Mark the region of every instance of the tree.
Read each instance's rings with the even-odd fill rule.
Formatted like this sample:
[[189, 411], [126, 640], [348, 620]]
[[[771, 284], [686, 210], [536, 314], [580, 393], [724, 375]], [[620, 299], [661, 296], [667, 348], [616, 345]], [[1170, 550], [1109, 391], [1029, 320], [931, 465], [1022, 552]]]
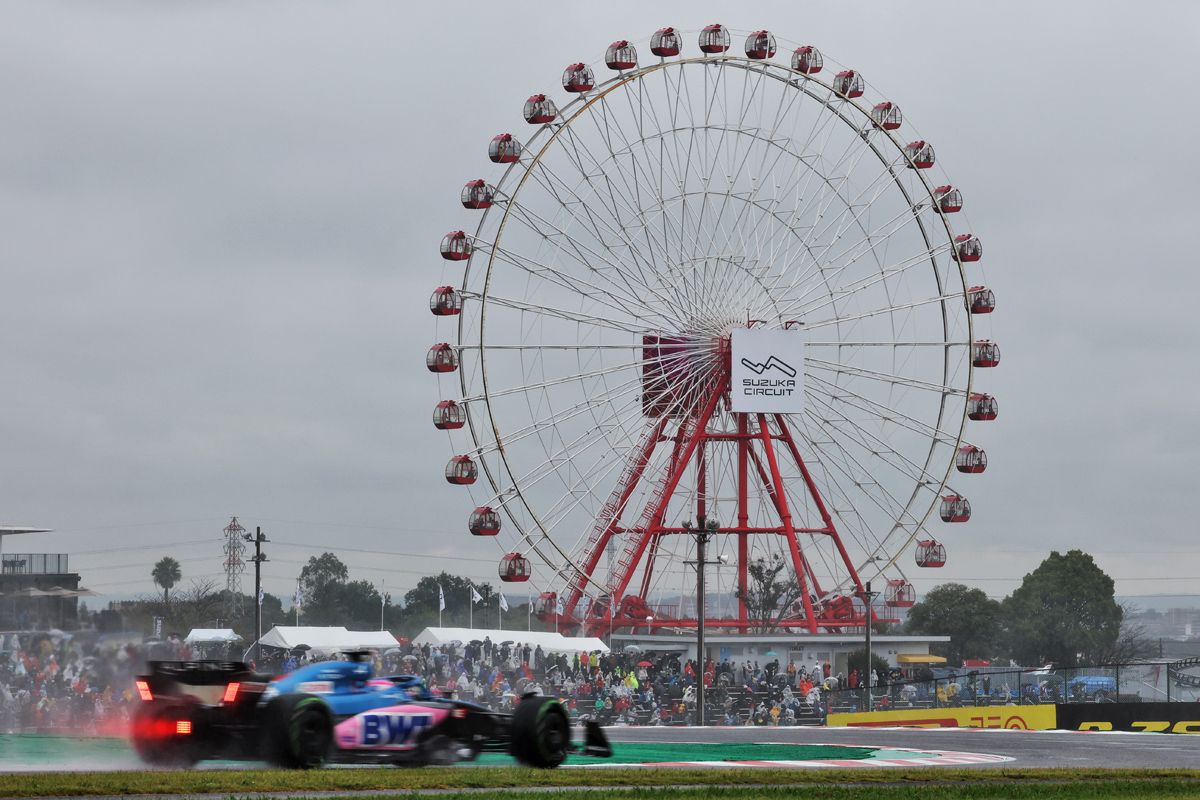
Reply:
[[[847, 659], [847, 677], [850, 672], [857, 671], [860, 677], [860, 685], [865, 685], [866, 647], [850, 652]], [[871, 662], [873, 670], [877, 672], [882, 671], [886, 673], [889, 669], [889, 664], [887, 660], [876, 652], [872, 652]]]
[[982, 591], [957, 583], [946, 583], [933, 588], [922, 600], [910, 609], [905, 629], [908, 633], [922, 635], [944, 635], [952, 637], [950, 643], [934, 643], [930, 649], [938, 655], [946, 657], [951, 664], [960, 665], [965, 658], [991, 658], [998, 654], [1001, 631], [1001, 603], [987, 597]]
[[347, 567], [332, 553], [326, 552], [319, 556], [312, 556], [301, 571], [299, 578], [304, 597], [304, 614], [307, 622], [317, 625], [328, 625], [346, 621], [342, 616], [341, 596], [349, 576]]
[[1030, 665], [1050, 662], [1062, 667], [1072, 667], [1082, 663], [1097, 663], [1112, 651], [1120, 635], [1123, 611], [1114, 598], [1114, 581], [1098, 567], [1090, 555], [1079, 550], [1071, 550], [1064, 555], [1054, 550], [1033, 572], [1026, 575], [1020, 587], [1003, 602], [1003, 613], [1008, 626], [1007, 636], [1011, 654], [1020, 663]]
[[800, 597], [800, 589], [795, 576], [788, 571], [785, 579], [780, 575], [791, 567], [780, 553], [774, 553], [769, 560], [762, 557], [747, 563], [748, 584], [744, 592], [738, 590], [737, 597], [745, 603], [753, 632], [764, 634], [774, 632], [788, 611]]
[[163, 589], [163, 602], [166, 606], [169, 601], [169, 591], [182, 579], [181, 567], [177, 560], [166, 555], [156, 563], [152, 571], [152, 577], [155, 584]]

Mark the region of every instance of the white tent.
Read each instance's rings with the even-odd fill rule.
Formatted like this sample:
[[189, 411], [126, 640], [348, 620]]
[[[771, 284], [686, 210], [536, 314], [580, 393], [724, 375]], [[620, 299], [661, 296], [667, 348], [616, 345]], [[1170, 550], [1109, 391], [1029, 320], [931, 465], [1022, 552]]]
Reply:
[[190, 644], [211, 643], [228, 643], [241, 641], [242, 637], [230, 629], [192, 629], [185, 639], [185, 642]]
[[358, 649], [385, 649], [396, 647], [398, 643], [394, 636], [386, 631], [350, 631], [343, 627], [276, 626], [260, 638], [260, 645], [291, 650], [300, 645], [304, 645], [315, 651], [327, 653]]
[[507, 641], [523, 644], [529, 644], [532, 649], [541, 646], [544, 652], [569, 654], [583, 651], [592, 652], [598, 650], [606, 653], [610, 650], [599, 638], [579, 637], [566, 637], [556, 632], [530, 632], [524, 631], [464, 628], [447, 628], [431, 627], [425, 629], [412, 640], [414, 644], [429, 644], [433, 646], [449, 644], [457, 641], [462, 643], [489, 638], [496, 644]]

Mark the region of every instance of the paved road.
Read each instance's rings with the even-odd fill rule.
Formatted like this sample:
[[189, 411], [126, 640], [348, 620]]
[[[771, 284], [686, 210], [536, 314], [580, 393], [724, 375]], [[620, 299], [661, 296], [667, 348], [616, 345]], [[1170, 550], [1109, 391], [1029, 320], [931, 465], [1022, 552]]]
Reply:
[[1166, 768], [1200, 768], [1200, 735], [1140, 733], [1085, 733], [1065, 731], [1032, 731], [993, 729], [877, 729], [808, 727], [786, 728], [751, 728], [609, 728], [608, 734], [613, 741], [758, 742], [808, 744], [820, 743], [905, 748], [926, 751], [959, 751], [1005, 755], [1016, 760], [995, 765], [999, 767], [1089, 767]]

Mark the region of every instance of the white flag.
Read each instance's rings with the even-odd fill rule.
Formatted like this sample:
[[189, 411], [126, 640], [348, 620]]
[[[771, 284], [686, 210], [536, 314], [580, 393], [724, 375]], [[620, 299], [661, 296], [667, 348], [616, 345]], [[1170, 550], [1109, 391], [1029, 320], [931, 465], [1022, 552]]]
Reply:
[[258, 592], [257, 601], [259, 606], [261, 606], [264, 600], [265, 594], [264, 590], [260, 587]]
[[558, 597], [556, 601], [556, 605], [555, 610], [556, 610], [556, 614], [560, 616], [564, 614], [564, 606], [562, 598]]
[[444, 595], [443, 590], [439, 583], [439, 611], [444, 611], [446, 607]]
[[298, 608], [302, 606], [303, 602], [303, 591], [302, 587], [298, 582], [296, 589], [294, 597], [294, 606]]
[[471, 600], [472, 604], [482, 601], [482, 597], [475, 588], [476, 587], [471, 586]]
[[509, 611], [509, 606], [505, 596], [501, 593], [499, 596], [499, 606], [501, 610], [505, 611]]

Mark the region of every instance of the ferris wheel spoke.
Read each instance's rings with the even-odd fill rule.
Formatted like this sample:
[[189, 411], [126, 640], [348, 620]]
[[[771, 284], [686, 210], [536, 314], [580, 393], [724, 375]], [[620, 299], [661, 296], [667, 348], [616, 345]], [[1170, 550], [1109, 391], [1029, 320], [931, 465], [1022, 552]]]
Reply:
[[[650, 281], [646, 280], [645, 267], [654, 263], [652, 255], [643, 254], [628, 230], [618, 208], [616, 197], [609, 182], [605, 180], [605, 185], [613, 204], [612, 208], [605, 207], [612, 219], [612, 225], [605, 221], [605, 227], [627, 247], [634, 264], [640, 273], [640, 286], [654, 292], [656, 298], [668, 308], [679, 313], [675, 300], [669, 295], [656, 288]], [[620, 266], [621, 258], [607, 260], [615, 275], [619, 277], [622, 286], [627, 291], [637, 293], [631, 281], [638, 281], [638, 276], [634, 276]], [[575, 197], [582, 201], [577, 192], [551, 170], [549, 166], [544, 162], [538, 162], [539, 169], [561, 183]], [[596, 219], [589, 214], [588, 219], [593, 229], [593, 233], [606, 249], [612, 249], [600, 232]], [[589, 173], [580, 160], [572, 162], [594, 193], [596, 192]], [[561, 198], [556, 198], [565, 210], [569, 210]], [[573, 142], [573, 134], [567, 138]]]
[[925, 251], [882, 268], [877, 274], [873, 272], [866, 276], [846, 284], [826, 288], [828, 297], [823, 296], [818, 298], [821, 302], [815, 305], [806, 305], [803, 300], [814, 292], [808, 291], [801, 297], [793, 299], [787, 309], [789, 313], [803, 316], [816, 309], [832, 306], [836, 310], [836, 303], [844, 300], [862, 291], [884, 283], [889, 279], [904, 275], [914, 268], [929, 266], [930, 262], [938, 254]]
[[[864, 233], [864, 237], [847, 251], [824, 261], [833, 271], [828, 280], [836, 280], [866, 255], [875, 255], [881, 277], [887, 275], [889, 267], [878, 262], [878, 251], [881, 246], [886, 247], [890, 239], [913, 222], [915, 218], [904, 210], [877, 229]], [[926, 264], [939, 254], [939, 250], [924, 250], [900, 262], [897, 266], [913, 266]], [[791, 300], [793, 306], [802, 304], [807, 297], [815, 292], [815, 288], [811, 287]], [[839, 298], [836, 290], [830, 290], [829, 304], [836, 303]], [[795, 286], [797, 282], [788, 287], [788, 293]], [[843, 234], [839, 230], [837, 238]]]
[[[807, 292], [815, 291], [818, 286], [829, 284], [824, 270], [829, 266], [827, 258], [828, 251], [852, 226], [857, 226], [864, 240], [869, 240], [870, 234], [862, 225], [862, 216], [872, 207], [872, 202], [856, 202], [862, 200], [861, 193], [854, 197], [843, 197], [841, 189], [849, 180], [859, 161], [871, 150], [868, 146], [855, 150], [856, 157], [843, 177], [838, 180], [836, 190], [833, 180], [827, 179], [822, 184], [821, 196], [818, 200], [816, 215], [797, 250], [799, 258], [806, 254], [810, 256], [811, 262], [807, 268], [795, 270], [792, 279], [785, 287], [779, 287], [779, 278], [788, 270], [779, 270], [771, 289], [781, 291], [785, 297], [810, 278], [819, 274], [821, 278], [820, 283], [813, 282]], [[842, 209], [833, 220], [822, 225], [827, 210], [839, 199], [842, 204]], [[832, 224], [838, 226], [832, 239], [822, 249], [816, 246]], [[785, 263], [790, 264], [792, 243], [788, 241], [785, 256]], [[841, 168], [844, 157], [834, 169]], [[872, 186], [876, 186], [878, 181], [872, 181]], [[848, 147], [846, 153], [853, 152]]]
[[[839, 444], [835, 440], [830, 440], [838, 453], [830, 453], [828, 447], [806, 437], [808, 445], [822, 456], [821, 463], [840, 473], [859, 490], [858, 495], [867, 500], [887, 517], [903, 513], [903, 506], [892, 499], [883, 500], [865, 487], [877, 485], [871, 479], [871, 473]], [[857, 532], [867, 537], [859, 543], [859, 548], [866, 552], [875, 552], [882, 548], [890, 531], [882, 538], [871, 533], [869, 527], [864, 526]], [[807, 411], [804, 415], [819, 426], [824, 421]], [[855, 500], [850, 500], [851, 508], [856, 505]], [[823, 430], [827, 435], [831, 431]]]
[[[953, 294], [944, 294], [920, 300], [875, 308], [854, 314], [812, 321], [805, 321], [804, 330], [808, 331], [888, 314], [898, 311], [908, 310], [931, 304], [962, 303], [966, 297], [966, 291]], [[806, 313], [811, 313], [815, 310], [828, 306], [830, 301], [826, 300], [821, 306], [811, 306], [805, 308]]]
[[[621, 332], [640, 335], [648, 331], [647, 327], [630, 322], [624, 323], [615, 319], [579, 312], [575, 312], [546, 305], [531, 303], [490, 293], [487, 297], [487, 304], [501, 306], [516, 311], [547, 316], [583, 325]], [[459, 292], [465, 300], [482, 300], [483, 296], [477, 292], [465, 291]]]
[[[644, 137], [633, 142], [626, 138], [617, 126], [622, 145], [619, 149], [614, 147], [611, 139], [606, 139], [610, 154], [610, 159], [626, 177], [626, 184], [635, 195], [640, 195], [641, 186], [654, 187], [657, 206], [664, 219], [662, 240], [654, 236], [651, 224], [643, 226], [648, 252], [656, 253], [664, 269], [671, 273], [671, 259], [674, 248], [669, 238], [673, 229], [665, 221], [670, 215], [669, 209], [651, 169], [652, 164], [643, 165], [636, 155], [640, 149], [649, 161], [649, 150]], [[668, 275], [675, 284], [682, 287], [686, 305], [693, 307], [701, 305], [701, 298], [697, 296], [693, 282], [685, 272], [677, 272]], [[597, 104], [601, 112], [592, 116], [603, 118], [605, 131], [613, 127], [612, 116], [606, 97], [601, 97]], [[621, 162], [627, 154], [631, 162], [633, 175], [628, 177]], [[661, 161], [658, 166], [660, 174], [665, 170]], [[599, 122], [593, 118], [596, 128], [600, 127]], [[631, 100], [627, 93], [626, 99]]]
[[614, 291], [615, 287], [603, 288], [576, 275], [567, 275], [547, 264], [509, 250], [485, 243], [494, 259], [523, 271], [529, 275], [585, 297], [590, 301], [633, 318], [657, 316], [665, 323], [669, 322], [668, 318], [664, 317], [642, 299], [630, 294]]
[[[881, 546], [879, 539], [873, 533], [863, 517], [863, 513], [856, 498], [866, 493], [861, 491], [860, 479], [855, 475], [850, 461], [842, 449], [832, 440], [820, 439], [807, 428], [813, 417], [805, 414], [798, 432], [810, 456], [814, 457], [819, 466], [824, 495], [833, 502], [841, 498], [841, 507], [835, 502], [830, 505], [829, 512], [839, 519], [838, 529], [841, 534], [850, 536], [857, 549], [864, 552], [873, 552]], [[847, 491], [838, 478], [839, 475], [860, 491], [853, 493]], [[878, 508], [879, 502], [873, 498], [867, 498]], [[832, 453], [827, 449], [828, 444], [836, 450]], [[821, 430], [824, 436], [828, 431]]]
[[[862, 452], [895, 471], [903, 477], [915, 480], [918, 488], [932, 486], [937, 487], [932, 490], [935, 494], [942, 484], [942, 478], [929, 473], [920, 466], [896, 451], [889, 443], [868, 431], [822, 398], [811, 396], [829, 416], [823, 419], [824, 423], [840, 433], [849, 441], [853, 441]], [[901, 504], [903, 513], [907, 513], [908, 504]], [[878, 477], [878, 470], [872, 470], [871, 474]]]
[[[830, 382], [813, 373], [805, 377], [816, 382], [825, 390], [826, 396], [831, 400], [840, 402], [864, 412], [878, 415], [880, 419], [919, 434], [928, 436], [936, 442], [953, 446], [957, 444], [958, 436], [909, 415], [891, 406], [852, 390], [847, 387]], [[856, 398], [861, 403], [855, 403], [846, 398]]]
[[824, 370], [847, 374], [879, 381], [890, 384], [908, 386], [914, 388], [935, 392], [942, 395], [967, 395], [966, 390], [903, 376], [840, 363], [806, 357], [805, 361], [808, 366], [814, 369]]

